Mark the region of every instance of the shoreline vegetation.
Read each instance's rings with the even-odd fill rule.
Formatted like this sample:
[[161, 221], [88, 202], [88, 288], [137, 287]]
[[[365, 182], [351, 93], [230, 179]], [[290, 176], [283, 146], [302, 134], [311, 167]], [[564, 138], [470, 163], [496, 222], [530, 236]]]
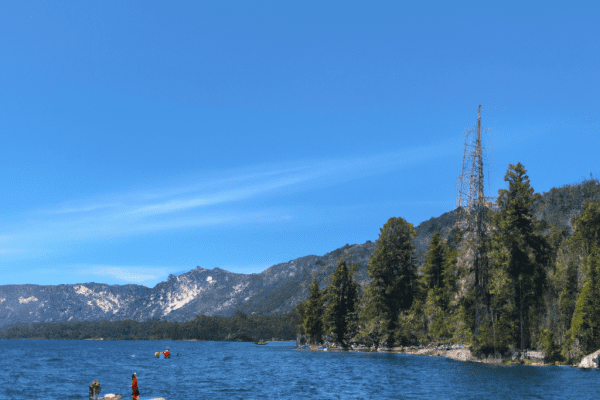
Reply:
[[[324, 343], [335, 343], [338, 348], [366, 348], [420, 355], [443, 356], [464, 360], [498, 364], [571, 365], [598, 368], [600, 343], [600, 182], [592, 177], [578, 185], [552, 190], [544, 198], [532, 188], [524, 165], [510, 164], [504, 178], [509, 188], [499, 190], [497, 199], [492, 202], [479, 191], [473, 202], [458, 209], [459, 221], [443, 236], [439, 228], [432, 228], [423, 266], [417, 267], [415, 259], [415, 231], [413, 225], [400, 217], [391, 217], [382, 228], [368, 265], [369, 282], [362, 289], [352, 279], [357, 266], [348, 266], [341, 259], [329, 285], [325, 285], [314, 277], [309, 298], [296, 307], [301, 319], [297, 344], [320, 347]], [[461, 343], [464, 350], [446, 348]]]
[[504, 366], [518, 365], [533, 366], [560, 366], [581, 368], [585, 369], [592, 368], [597, 368], [600, 360], [600, 350], [583, 358], [581, 362], [577, 364], [568, 364], [564, 362], [544, 362], [545, 358], [545, 352], [536, 350], [530, 350], [520, 353], [515, 353], [509, 357], [486, 355], [481, 354], [477, 355], [473, 355], [471, 351], [471, 346], [456, 345], [452, 346], [400, 346], [392, 348], [380, 348], [361, 346], [356, 346], [348, 348], [343, 348], [333, 345], [326, 346], [307, 345], [298, 347], [299, 350], [307, 351], [362, 352], [395, 353], [433, 357], [443, 357], [465, 362], [474, 362]]
[[0, 340], [5, 339], [15, 340], [27, 339], [106, 340], [176, 340], [223, 341], [239, 341], [250, 342], [274, 338], [278, 340], [294, 341], [299, 320], [299, 315], [295, 312], [285, 314], [265, 316], [249, 315], [239, 312], [231, 317], [199, 316], [192, 320], [182, 323], [159, 320], [152, 320], [141, 322], [131, 320], [113, 321], [80, 321], [19, 324], [0, 329]]

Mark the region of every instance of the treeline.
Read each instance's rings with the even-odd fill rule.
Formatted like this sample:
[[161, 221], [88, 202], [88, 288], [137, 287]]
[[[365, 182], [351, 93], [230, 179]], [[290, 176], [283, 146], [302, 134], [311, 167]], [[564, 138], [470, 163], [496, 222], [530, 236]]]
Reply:
[[101, 338], [109, 340], [187, 340], [191, 339], [213, 341], [229, 340], [234, 341], [256, 341], [264, 339], [296, 340], [296, 328], [299, 322], [299, 315], [295, 312], [280, 315], [264, 316], [249, 315], [239, 312], [232, 317], [198, 316], [193, 320], [183, 323], [163, 321], [154, 319], [144, 322], [139, 322], [131, 320], [39, 323], [13, 325], [0, 330], [0, 339], [88, 339]]
[[464, 217], [446, 240], [436, 232], [430, 242], [424, 265], [419, 273], [415, 261], [413, 240], [416, 235], [412, 225], [401, 218], [391, 218], [383, 227], [368, 267], [370, 282], [361, 294], [352, 279], [352, 270], [341, 260], [331, 285], [321, 289], [314, 279], [309, 298], [296, 308], [300, 316], [299, 332], [309, 343], [318, 344], [327, 339], [343, 346], [355, 343], [376, 347], [436, 343], [461, 344], [471, 345], [476, 353], [503, 355], [526, 349], [546, 350], [547, 361], [571, 363], [600, 348], [600, 195], [599, 180], [586, 181], [584, 186], [593, 192], [584, 203], [583, 208], [572, 221], [572, 225], [548, 223], [546, 219], [534, 216], [541, 210], [533, 207], [541, 196], [534, 192], [523, 164], [509, 165], [504, 179], [509, 188], [500, 190], [495, 204], [482, 201], [471, 210], [461, 210]]

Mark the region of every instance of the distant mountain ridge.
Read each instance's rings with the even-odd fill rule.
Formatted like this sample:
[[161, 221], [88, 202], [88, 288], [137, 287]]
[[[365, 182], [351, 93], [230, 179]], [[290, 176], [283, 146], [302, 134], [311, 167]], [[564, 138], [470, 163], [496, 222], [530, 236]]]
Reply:
[[[249, 314], [278, 314], [292, 311], [297, 304], [308, 297], [309, 285], [315, 276], [323, 287], [328, 284], [339, 260], [344, 258], [349, 265], [359, 264], [355, 279], [364, 287], [368, 282], [367, 265], [375, 249], [375, 242], [368, 241], [362, 244], [348, 245], [321, 256], [310, 255], [275, 265], [260, 273], [248, 274], [234, 273], [217, 268], [211, 270], [198, 267], [179, 276], [169, 275], [168, 279], [152, 288], [139, 285], [114, 285], [91, 283], [68, 285], [47, 286], [27, 284], [23, 285], [0, 285], [0, 328], [18, 323], [111, 320], [133, 319], [139, 322], [154, 318], [182, 322], [192, 319], [198, 314], [230, 316], [239, 311]], [[575, 185], [567, 185], [543, 194], [534, 207], [536, 217], [572, 229], [572, 221], [580, 212], [585, 201], [600, 198], [600, 186], [597, 180], [591, 179]], [[453, 210], [419, 224], [415, 229], [416, 262], [422, 266], [430, 238], [434, 232], [440, 231], [447, 239], [457, 220], [457, 213]]]
[[355, 277], [365, 285], [367, 279], [366, 268], [375, 245], [370, 241], [361, 245], [348, 245], [320, 257], [312, 255], [272, 266], [261, 273], [247, 274], [234, 273], [217, 268], [212, 269], [196, 268], [179, 276], [169, 275], [168, 279], [151, 288], [139, 285], [112, 285], [92, 283], [50, 286], [28, 284], [24, 285], [0, 285], [0, 328], [19, 323], [71, 321], [117, 320], [132, 319], [140, 322], [155, 318], [183, 322], [202, 314], [228, 316], [233, 315], [238, 310], [248, 314], [278, 314], [292, 311], [297, 304], [308, 296], [308, 287], [313, 276], [317, 278], [326, 286], [341, 256], [352, 264], [361, 264]]

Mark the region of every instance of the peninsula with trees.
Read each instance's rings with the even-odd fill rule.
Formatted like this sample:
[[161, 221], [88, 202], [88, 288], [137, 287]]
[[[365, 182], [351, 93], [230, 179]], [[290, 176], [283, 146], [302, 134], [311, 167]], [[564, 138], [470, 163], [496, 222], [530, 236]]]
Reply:
[[360, 347], [374, 349], [414, 351], [420, 347], [434, 349], [468, 348], [474, 356], [507, 362], [536, 350], [545, 363], [576, 364], [585, 356], [600, 349], [600, 186], [598, 180], [591, 178], [578, 185], [555, 189], [542, 196], [534, 191], [524, 165], [510, 164], [504, 178], [508, 188], [499, 190], [496, 202], [480, 201], [476, 218], [458, 220], [445, 237], [438, 231], [432, 233], [420, 271], [416, 262], [414, 226], [400, 217], [390, 218], [382, 228], [368, 267], [369, 282], [362, 288], [353, 281], [353, 273], [357, 269], [341, 259], [330, 283], [322, 286], [315, 278], [310, 288], [310, 297], [296, 307], [301, 320], [298, 331], [300, 343], [316, 346], [328, 342], [340, 348]]

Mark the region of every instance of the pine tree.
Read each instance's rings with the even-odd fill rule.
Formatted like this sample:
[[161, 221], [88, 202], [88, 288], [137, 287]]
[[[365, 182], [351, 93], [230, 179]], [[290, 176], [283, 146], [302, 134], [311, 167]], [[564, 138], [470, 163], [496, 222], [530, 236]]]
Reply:
[[417, 269], [414, 263], [414, 247], [412, 240], [417, 235], [412, 225], [401, 218], [393, 218], [389, 219], [380, 232], [375, 251], [369, 262], [368, 271], [371, 281], [365, 290], [365, 298], [366, 304], [361, 313], [362, 327], [361, 335], [377, 346], [381, 344], [392, 346], [400, 312], [411, 307], [417, 287]]
[[[544, 279], [542, 264], [543, 249], [547, 247], [542, 236], [536, 232], [532, 209], [533, 204], [541, 195], [535, 194], [523, 165], [519, 163], [515, 165], [510, 164], [504, 180], [509, 183], [509, 188], [500, 190], [498, 200], [499, 211], [493, 218], [495, 229], [493, 237], [493, 256], [496, 266], [496, 280], [501, 279], [496, 284], [496, 295], [506, 299], [502, 301], [492, 300], [495, 304], [495, 315], [500, 318], [500, 325], [508, 329], [516, 326], [517, 332], [512, 332], [519, 340], [520, 349], [526, 349], [530, 342], [530, 310], [541, 297], [541, 291]], [[518, 324], [514, 324], [514, 318], [518, 319]], [[513, 310], [511, 302], [516, 306]]]
[[310, 293], [308, 301], [305, 306], [302, 324], [304, 329], [305, 334], [309, 337], [309, 342], [313, 344], [320, 344], [323, 340], [323, 307], [325, 291], [321, 291], [319, 288], [319, 283], [314, 277], [310, 289]]
[[576, 243], [572, 236], [562, 242], [557, 252], [555, 271], [550, 280], [552, 292], [557, 297], [551, 300], [556, 306], [555, 324], [554, 331], [557, 342], [562, 348], [562, 354], [564, 358], [570, 359], [570, 333], [571, 324], [578, 296], [578, 281], [580, 258]]
[[581, 248], [584, 260], [584, 271], [587, 277], [584, 285], [579, 294], [573, 315], [570, 334], [572, 338], [578, 340], [582, 352], [586, 354], [600, 349], [600, 201], [586, 204], [581, 215], [575, 222], [575, 231], [573, 238]]
[[324, 317], [326, 331], [331, 333], [334, 341], [343, 347], [347, 347], [347, 342], [349, 335], [354, 329], [354, 325], [356, 322], [356, 305], [358, 298], [358, 284], [352, 280], [352, 274], [347, 267], [346, 262], [342, 260], [339, 263], [337, 268], [332, 277], [332, 284], [328, 286], [325, 302], [326, 305]]
[[591, 353], [600, 348], [598, 319], [599, 315], [598, 298], [599, 293], [598, 289], [597, 262], [594, 262], [590, 267], [590, 275], [579, 294], [571, 324], [571, 334], [573, 338], [578, 340], [581, 350], [584, 354]]
[[443, 284], [443, 270], [444, 264], [448, 250], [444, 243], [440, 232], [435, 232], [432, 237], [426, 255], [426, 260], [422, 269], [423, 275], [420, 275], [425, 282], [427, 289], [432, 289], [439, 287]]
[[442, 270], [443, 270], [442, 277], [444, 292], [444, 302], [446, 309], [456, 304], [455, 297], [457, 293], [457, 288], [458, 276], [457, 265], [458, 251], [451, 249], [448, 245], [447, 251]]
[[450, 299], [454, 293], [455, 280], [454, 269], [454, 264], [456, 253], [451, 251], [443, 240], [440, 232], [435, 232], [431, 238], [429, 247], [426, 254], [426, 260], [422, 269], [423, 273], [420, 277], [425, 288], [426, 297], [424, 301], [424, 306], [422, 310], [415, 310], [415, 312], [425, 312], [427, 332], [424, 336], [435, 340], [443, 338], [449, 338], [450, 334], [448, 308]]
[[561, 358], [559, 350], [560, 350], [556, 343], [555, 336], [553, 332], [549, 329], [545, 329], [541, 335], [541, 343], [542, 349], [545, 353], [545, 357], [544, 362], [552, 362], [560, 360]]

